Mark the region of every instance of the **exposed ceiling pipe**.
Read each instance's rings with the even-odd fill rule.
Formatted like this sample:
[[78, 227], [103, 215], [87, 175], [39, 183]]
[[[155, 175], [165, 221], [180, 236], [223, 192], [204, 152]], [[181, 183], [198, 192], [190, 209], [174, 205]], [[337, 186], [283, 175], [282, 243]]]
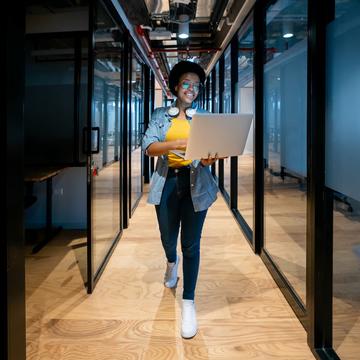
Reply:
[[[223, 49], [225, 49], [229, 43], [231, 39], [238, 30], [241, 24], [244, 20], [251, 10], [256, 0], [243, 0], [241, 4], [239, 2], [239, 6], [241, 5], [241, 7], [232, 23], [233, 23], [230, 28], [227, 32], [225, 37], [224, 37], [219, 45]], [[214, 67], [216, 63], [219, 59], [223, 52], [217, 52], [212, 59], [208, 65], [206, 70], [206, 74], [209, 74], [210, 70]]]
[[217, 0], [214, 7], [213, 11], [211, 15], [210, 24], [210, 32], [215, 33], [218, 26], [229, 3], [229, 0]]
[[153, 31], [153, 28], [150, 26], [140, 25], [142, 29], [146, 30]]
[[137, 34], [140, 38], [147, 52], [147, 55], [149, 59], [153, 62], [153, 64], [157, 71], [158, 77], [162, 83], [165, 89], [168, 96], [171, 96], [168, 87], [167, 83], [161, 71], [159, 64], [154, 55], [154, 53], [150, 45], [145, 32], [141, 26], [142, 25], [137, 25], [136, 28], [136, 32]]
[[[178, 55], [173, 55], [171, 56], [169, 55], [165, 58], [170, 59], [171, 58], [178, 59]], [[195, 56], [192, 58], [201, 58], [199, 56]]]
[[169, 48], [157, 48], [151, 50], [155, 53], [164, 52], [174, 52], [183, 53], [202, 52], [215, 52], [223, 50], [220, 48], [194, 48], [181, 50], [172, 48], [168, 49]]
[[[157, 63], [157, 67], [155, 66], [155, 62], [150, 59], [144, 48], [145, 46], [143, 41], [141, 41], [140, 36], [136, 32], [136, 30], [132, 24], [129, 20], [122, 6], [120, 5], [119, 0], [110, 0], [116, 10], [120, 16], [125, 26], [128, 30], [131, 36], [138, 47], [140, 52], [144, 57], [146, 63], [153, 71], [159, 83], [162, 87], [165, 93], [170, 94], [166, 83], [164, 83], [162, 75]], [[145, 21], [141, 23], [145, 24]]]

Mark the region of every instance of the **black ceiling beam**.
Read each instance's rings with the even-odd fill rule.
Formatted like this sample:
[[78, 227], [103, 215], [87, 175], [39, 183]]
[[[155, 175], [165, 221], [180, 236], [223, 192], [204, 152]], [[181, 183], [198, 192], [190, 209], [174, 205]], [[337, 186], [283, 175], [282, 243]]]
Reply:
[[123, 9], [130, 23], [134, 25], [145, 25], [150, 26], [151, 22], [146, 4], [144, 0], [133, 1], [123, 0], [118, 0], [119, 3]]
[[215, 33], [218, 26], [220, 22], [226, 8], [229, 2], [229, 0], [217, 0], [214, 7], [213, 11], [211, 15], [210, 22], [209, 27], [210, 25], [210, 31], [211, 33]]

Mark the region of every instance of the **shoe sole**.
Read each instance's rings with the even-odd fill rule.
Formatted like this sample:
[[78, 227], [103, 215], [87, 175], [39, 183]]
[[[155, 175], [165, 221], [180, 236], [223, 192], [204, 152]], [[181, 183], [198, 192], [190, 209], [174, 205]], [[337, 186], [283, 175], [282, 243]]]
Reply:
[[182, 332], [181, 335], [184, 340], [185, 339], [190, 339], [194, 338], [197, 334], [197, 330], [196, 333], [194, 335], [190, 336], [185, 336]]

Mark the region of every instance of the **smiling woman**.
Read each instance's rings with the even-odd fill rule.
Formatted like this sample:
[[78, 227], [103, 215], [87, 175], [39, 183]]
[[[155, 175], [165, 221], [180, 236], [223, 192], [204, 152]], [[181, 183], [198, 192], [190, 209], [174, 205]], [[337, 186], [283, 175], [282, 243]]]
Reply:
[[183, 107], [185, 110], [195, 99], [199, 93], [200, 83], [199, 76], [194, 73], [186, 73], [181, 76], [179, 80], [179, 84], [175, 88], [177, 95], [177, 103], [178, 107]]
[[179, 229], [181, 223], [181, 246], [183, 257], [183, 266], [184, 286], [183, 295], [181, 336], [189, 339], [197, 334], [197, 324], [194, 300], [196, 283], [199, 269], [200, 251], [200, 238], [207, 211], [210, 206], [216, 199], [217, 187], [210, 173], [208, 166], [214, 163], [217, 159], [185, 160], [171, 151], [176, 150], [186, 149], [192, 115], [196, 112], [204, 112], [194, 103], [198, 97], [205, 80], [204, 70], [197, 64], [189, 61], [182, 61], [174, 66], [169, 77], [169, 85], [171, 92], [177, 97], [176, 102], [169, 107], [156, 109], [150, 123], [143, 140], [143, 148], [148, 156], [158, 156], [158, 162], [151, 183], [148, 202], [155, 205], [162, 243], [167, 260], [164, 282], [165, 287], [172, 288], [176, 286], [178, 280], [177, 270], [180, 259], [176, 252]]

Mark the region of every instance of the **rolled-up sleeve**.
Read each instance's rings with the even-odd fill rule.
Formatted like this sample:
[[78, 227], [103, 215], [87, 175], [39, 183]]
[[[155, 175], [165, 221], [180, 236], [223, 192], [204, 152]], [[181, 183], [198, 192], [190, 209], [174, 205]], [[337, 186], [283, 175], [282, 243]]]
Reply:
[[159, 124], [159, 117], [161, 110], [161, 108], [157, 108], [153, 113], [148, 127], [143, 138], [142, 143], [142, 149], [145, 153], [147, 149], [152, 143], [161, 141], [160, 131]]

